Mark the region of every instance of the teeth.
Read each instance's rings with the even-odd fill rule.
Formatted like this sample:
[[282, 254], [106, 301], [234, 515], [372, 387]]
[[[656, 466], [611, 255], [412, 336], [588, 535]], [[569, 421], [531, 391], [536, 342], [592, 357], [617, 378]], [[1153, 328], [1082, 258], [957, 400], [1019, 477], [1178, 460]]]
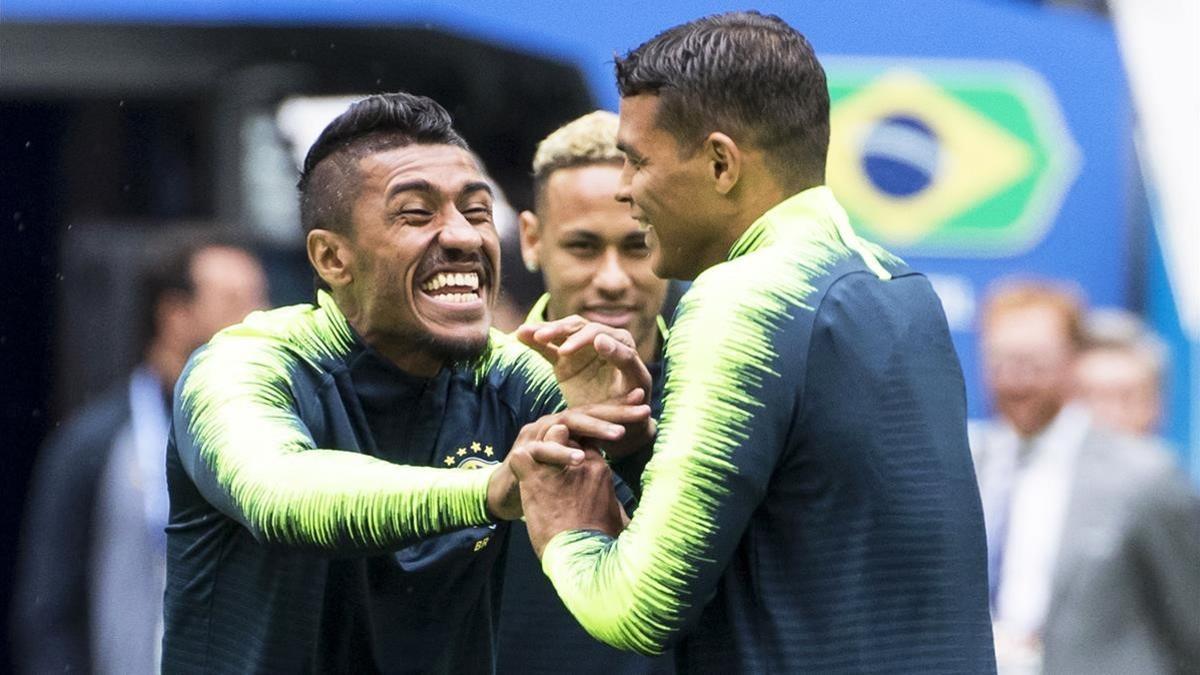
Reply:
[[479, 297], [473, 293], [450, 293], [437, 296], [438, 300], [451, 303], [466, 303], [477, 299]]
[[434, 291], [447, 286], [466, 288], [472, 290], [476, 290], [480, 287], [478, 273], [474, 272], [469, 272], [465, 273], [439, 273], [426, 282], [421, 286], [422, 290], [429, 291]]

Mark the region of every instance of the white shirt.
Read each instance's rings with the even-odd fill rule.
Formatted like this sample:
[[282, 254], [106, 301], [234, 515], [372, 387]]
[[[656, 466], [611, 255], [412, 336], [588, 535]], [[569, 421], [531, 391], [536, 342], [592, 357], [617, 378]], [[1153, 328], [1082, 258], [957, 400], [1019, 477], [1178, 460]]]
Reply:
[[999, 587], [993, 612], [993, 620], [1009, 634], [1036, 636], [1040, 633], [1048, 609], [1056, 563], [1061, 544], [1076, 461], [1091, 423], [1090, 413], [1077, 404], [1066, 405], [1043, 431], [1030, 439], [1023, 439], [1006, 423], [973, 429], [972, 439], [985, 515], [989, 552], [999, 553], [1000, 565]]

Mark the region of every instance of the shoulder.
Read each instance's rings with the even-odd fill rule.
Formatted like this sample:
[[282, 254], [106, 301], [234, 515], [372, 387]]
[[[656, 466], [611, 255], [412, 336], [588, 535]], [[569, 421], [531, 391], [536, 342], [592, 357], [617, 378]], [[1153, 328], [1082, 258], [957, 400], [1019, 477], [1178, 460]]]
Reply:
[[[298, 387], [304, 388], [304, 382], [315, 383], [326, 377], [350, 351], [356, 341], [346, 322], [321, 307], [297, 305], [249, 315], [242, 323], [221, 331], [191, 356], [176, 386], [175, 406], [177, 410], [198, 414], [218, 408], [223, 402], [236, 398], [275, 405], [296, 400]], [[300, 377], [306, 372], [312, 377]]]
[[1079, 461], [1088, 462], [1122, 474], [1122, 482], [1140, 482], [1160, 480], [1177, 472], [1178, 468], [1175, 458], [1159, 440], [1135, 436], [1092, 427], [1085, 438]]
[[470, 373], [476, 383], [494, 388], [505, 394], [521, 397], [531, 396], [534, 401], [543, 403], [558, 395], [558, 387], [551, 364], [519, 341], [513, 336], [492, 328], [485, 352], [470, 367]]
[[310, 360], [339, 357], [349, 351], [355, 340], [347, 323], [338, 314], [323, 307], [301, 304], [251, 314], [241, 323], [220, 331], [210, 342], [210, 348], [227, 351], [262, 349], [276, 349], [290, 352], [299, 358]]
[[347, 324], [324, 309], [305, 304], [252, 313], [241, 323], [222, 330], [192, 356], [184, 375], [194, 377], [197, 370], [217, 370], [232, 374], [247, 369], [260, 373], [273, 370], [286, 371], [295, 363], [303, 362], [316, 365], [342, 357], [353, 347], [354, 337]]
[[110, 435], [126, 422], [130, 416], [129, 387], [129, 378], [123, 378], [111, 386], [98, 398], [82, 407], [68, 418], [55, 435], [57, 437], [66, 437], [78, 439], [82, 437], [93, 437], [99, 435]]
[[1091, 429], [1086, 439], [1078, 461], [1089, 465], [1081, 468], [1091, 470], [1117, 479], [1109, 482], [1116, 493], [1112, 497], [1125, 502], [1131, 513], [1168, 510], [1184, 507], [1190, 509], [1198, 509], [1196, 491], [1188, 482], [1174, 454], [1160, 441], [1153, 438], [1139, 437], [1096, 429]]
[[124, 378], [108, 389], [100, 398], [89, 403], [74, 413], [57, 429], [52, 433], [43, 446], [39, 463], [51, 473], [68, 472], [98, 472], [104, 462], [114, 437], [128, 421], [130, 416], [128, 380]]

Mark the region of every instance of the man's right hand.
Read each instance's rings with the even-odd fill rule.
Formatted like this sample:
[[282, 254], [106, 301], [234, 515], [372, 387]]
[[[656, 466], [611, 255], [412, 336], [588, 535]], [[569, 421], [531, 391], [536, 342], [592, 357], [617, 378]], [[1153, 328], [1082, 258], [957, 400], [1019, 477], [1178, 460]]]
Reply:
[[510, 464], [516, 449], [522, 449], [528, 458], [539, 464], [564, 468], [583, 464], [585, 454], [577, 441], [557, 442], [545, 440], [548, 430], [557, 425], [566, 428], [573, 439], [599, 443], [617, 443], [625, 434], [625, 426], [644, 422], [651, 417], [650, 406], [636, 403], [642, 396], [635, 390], [622, 401], [587, 405], [545, 416], [523, 427], [505, 460], [489, 479], [487, 501], [489, 513], [498, 520], [515, 520], [523, 515], [518, 482]]

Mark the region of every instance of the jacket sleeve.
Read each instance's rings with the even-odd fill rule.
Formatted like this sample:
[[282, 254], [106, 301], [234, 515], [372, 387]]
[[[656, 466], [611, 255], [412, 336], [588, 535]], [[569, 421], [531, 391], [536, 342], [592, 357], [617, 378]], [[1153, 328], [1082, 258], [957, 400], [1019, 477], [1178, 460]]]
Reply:
[[568, 609], [592, 636], [614, 647], [649, 654], [664, 652], [699, 617], [735, 550], [751, 516], [763, 498], [789, 429], [796, 394], [776, 370], [775, 331], [786, 319], [783, 303], [769, 297], [744, 295], [736, 286], [711, 277], [706, 284], [698, 280], [682, 303], [667, 348], [666, 404], [653, 454], [644, 472], [642, 500], [628, 527], [615, 539], [594, 531], [572, 530], [556, 534], [543, 551], [543, 567]]
[[351, 452], [318, 448], [300, 413], [293, 381], [293, 370], [304, 367], [301, 361], [284, 350], [250, 341], [224, 340], [197, 352], [177, 386], [173, 419], [175, 445], [184, 471], [207, 501], [243, 525], [261, 542], [336, 552], [366, 552], [398, 548], [419, 537], [491, 522], [486, 505], [487, 485], [494, 468], [471, 471], [400, 465]]
[[1200, 498], [1178, 471], [1166, 472], [1151, 486], [1140, 493], [1133, 517], [1133, 538], [1139, 566], [1144, 576], [1143, 588], [1147, 590], [1146, 606], [1154, 618], [1155, 626], [1171, 653], [1173, 666], [1179, 672], [1200, 672], [1200, 562]]

